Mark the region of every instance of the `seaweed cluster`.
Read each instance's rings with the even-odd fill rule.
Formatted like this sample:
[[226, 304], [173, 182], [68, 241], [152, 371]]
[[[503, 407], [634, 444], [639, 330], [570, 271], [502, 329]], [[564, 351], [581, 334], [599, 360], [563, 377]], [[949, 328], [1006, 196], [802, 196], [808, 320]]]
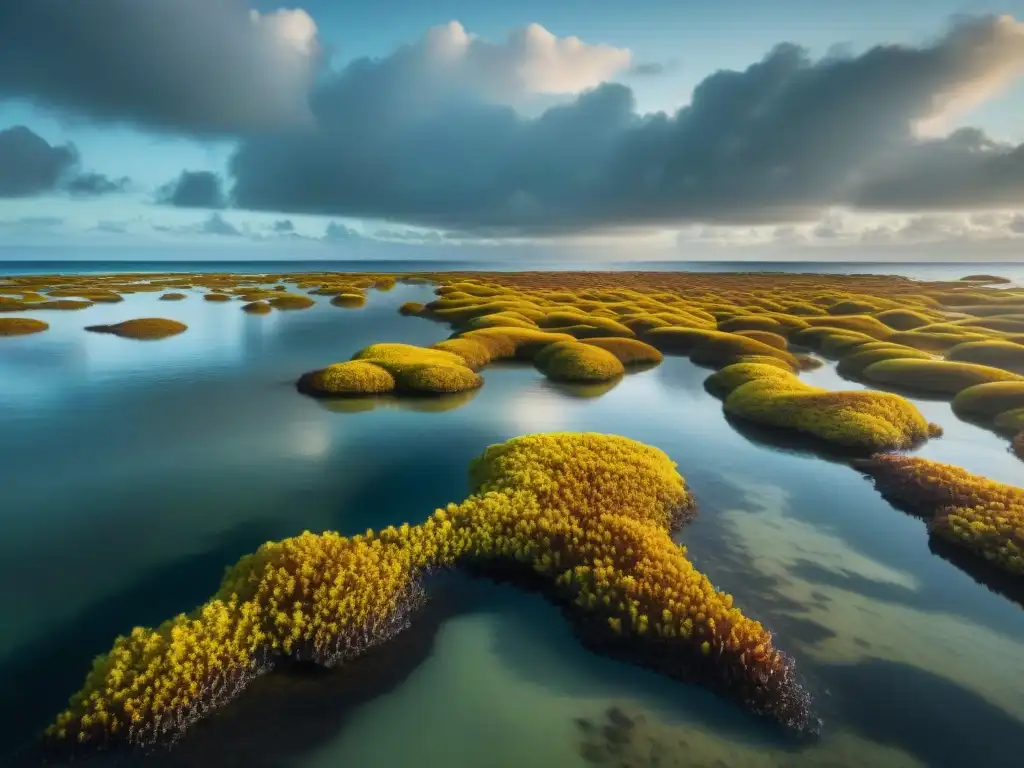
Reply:
[[82, 689], [46, 732], [53, 746], [96, 748], [171, 743], [190, 725], [240, 692], [252, 679], [286, 657], [334, 666], [356, 657], [404, 629], [423, 598], [422, 575], [434, 569], [456, 566], [539, 589], [560, 605], [588, 646], [683, 680], [701, 681], [752, 710], [797, 731], [816, 731], [807, 693], [797, 684], [791, 660], [773, 646], [771, 632], [744, 615], [696, 569], [670, 534], [692, 511], [693, 501], [673, 462], [661, 451], [622, 437], [565, 433], [522, 437], [488, 448], [470, 467], [471, 495], [460, 504], [449, 504], [419, 525], [404, 525], [350, 537], [309, 533], [263, 546], [230, 569], [213, 599], [190, 614], [177, 616], [154, 629], [136, 628], [95, 661]]
[[996, 482], [954, 466], [915, 457], [892, 455], [880, 455], [858, 463], [858, 467], [873, 479], [879, 492], [900, 506], [925, 518], [931, 534], [966, 549], [1002, 570], [1019, 577], [1024, 576], [1024, 489]]

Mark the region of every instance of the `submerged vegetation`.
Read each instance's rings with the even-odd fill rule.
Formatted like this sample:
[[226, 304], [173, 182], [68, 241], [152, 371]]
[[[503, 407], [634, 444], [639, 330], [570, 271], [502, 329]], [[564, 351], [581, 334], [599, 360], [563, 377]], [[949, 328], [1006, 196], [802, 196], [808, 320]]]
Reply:
[[83, 686], [46, 732], [51, 743], [90, 748], [171, 742], [200, 719], [238, 694], [252, 679], [287, 657], [332, 667], [347, 662], [407, 628], [424, 596], [420, 575], [434, 568], [469, 566], [476, 572], [536, 587], [561, 606], [588, 646], [679, 679], [701, 682], [757, 713], [798, 731], [816, 731], [808, 695], [796, 681], [791, 660], [773, 646], [771, 633], [734, 606], [731, 596], [716, 590], [669, 535], [692, 512], [693, 500], [671, 460], [660, 450], [616, 436], [565, 433], [522, 437], [488, 448], [470, 467], [471, 496], [438, 511], [419, 526], [404, 525], [351, 537], [309, 533], [263, 546], [230, 569], [213, 599], [190, 614], [177, 616], [154, 629], [137, 627], [96, 661]]

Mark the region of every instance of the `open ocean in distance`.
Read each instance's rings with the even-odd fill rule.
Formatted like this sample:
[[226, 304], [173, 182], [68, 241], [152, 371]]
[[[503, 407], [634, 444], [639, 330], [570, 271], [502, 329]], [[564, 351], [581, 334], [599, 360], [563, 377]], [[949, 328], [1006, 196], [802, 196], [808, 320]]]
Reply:
[[555, 260], [440, 260], [424, 259], [402, 260], [40, 260], [0, 260], [0, 275], [53, 274], [85, 274], [127, 272], [224, 272], [247, 273], [305, 272], [331, 271], [346, 272], [490, 271], [561, 271], [576, 270], [609, 271], [776, 272], [897, 274], [920, 280], [956, 280], [969, 274], [992, 274], [1012, 279], [1016, 285], [1024, 285], [1024, 253], [1019, 262], [925, 262], [743, 261], [585, 261], [577, 259]]

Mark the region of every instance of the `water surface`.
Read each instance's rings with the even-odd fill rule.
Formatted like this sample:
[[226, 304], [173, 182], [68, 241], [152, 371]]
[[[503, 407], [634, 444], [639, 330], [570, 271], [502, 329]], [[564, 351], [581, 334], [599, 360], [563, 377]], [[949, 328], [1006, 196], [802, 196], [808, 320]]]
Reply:
[[[510, 589], [456, 579], [439, 594], [437, 611], [394, 652], [356, 693], [346, 672], [305, 683], [301, 678], [265, 682], [184, 744], [177, 765], [227, 765], [223, 743], [238, 736], [236, 718], [270, 700], [280, 727], [251, 728], [258, 749], [240, 750], [239, 765], [384, 768], [575, 768], [587, 765], [578, 717], [600, 723], [609, 705], [645, 718], [623, 760], [650, 766], [650, 745], [658, 743], [663, 766], [1015, 766], [1024, 738], [1024, 612], [930, 551], [924, 524], [892, 508], [853, 469], [797, 448], [766, 442], [756, 430], [735, 429], [702, 386], [709, 371], [678, 357], [625, 379], [598, 398], [552, 385], [527, 366], [491, 367], [482, 390], [441, 412], [413, 410], [389, 400], [370, 410], [333, 409], [296, 393], [292, 383], [301, 372], [343, 359], [372, 341], [431, 343], [449, 335], [445, 326], [396, 314], [403, 301], [430, 299], [430, 288], [401, 285], [389, 293], [372, 292], [363, 310], [334, 309], [323, 299], [311, 310], [249, 317], [235, 303], [161, 302], [148, 293], [78, 312], [35, 313], [53, 326], [42, 335], [0, 340], [0, 477], [4, 502], [0, 525], [0, 660], [4, 747], [13, 750], [80, 685], [92, 657], [136, 624], [153, 624], [201, 602], [215, 590], [224, 567], [267, 540], [325, 528], [351, 532], [425, 518], [435, 507], [465, 497], [467, 462], [490, 444], [539, 430], [589, 430], [627, 435], [659, 447], [676, 460], [699, 500], [699, 517], [680, 534], [696, 564], [745, 611], [775, 631], [777, 644], [794, 656], [827, 724], [820, 744], [798, 748], [703, 690], [673, 683], [580, 650], [554, 608]], [[920, 449], [923, 454], [1020, 485], [1024, 466], [1007, 453], [1005, 440], [955, 419], [946, 402], [918, 402], [928, 417], [946, 426], [946, 436]], [[82, 326], [154, 315], [183, 320], [189, 331], [161, 342], [140, 342], [84, 332]], [[825, 368], [806, 377], [824, 387], [855, 387]]]

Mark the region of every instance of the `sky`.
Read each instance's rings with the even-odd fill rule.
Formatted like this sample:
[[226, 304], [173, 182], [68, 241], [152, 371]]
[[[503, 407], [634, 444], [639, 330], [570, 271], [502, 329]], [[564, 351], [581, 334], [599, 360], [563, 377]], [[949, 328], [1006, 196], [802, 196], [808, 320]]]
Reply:
[[638, 259], [1024, 260], [1024, 1], [840, 0], [519, 0], [515, 3], [474, 0], [308, 0], [298, 7], [243, 0], [5, 0], [0, 6], [0, 258], [30, 258], [37, 248], [101, 248], [113, 258], [141, 249], [250, 252], [262, 258], [515, 257], [525, 253]]

